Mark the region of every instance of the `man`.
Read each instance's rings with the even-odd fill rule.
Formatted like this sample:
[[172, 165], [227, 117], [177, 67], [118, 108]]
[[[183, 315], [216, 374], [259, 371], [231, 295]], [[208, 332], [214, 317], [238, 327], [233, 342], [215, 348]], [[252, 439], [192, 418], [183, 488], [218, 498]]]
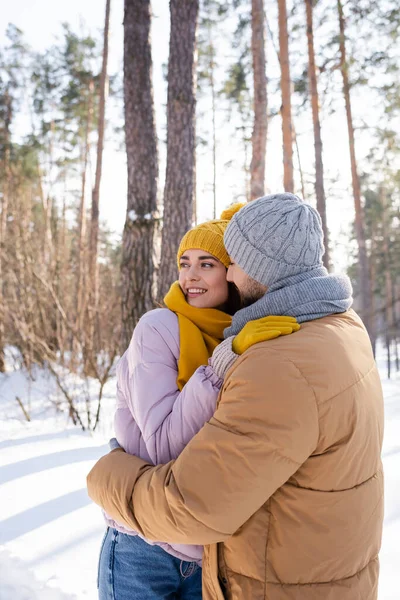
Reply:
[[[207, 600], [377, 600], [378, 562], [383, 516], [383, 477], [380, 457], [383, 425], [383, 402], [379, 377], [367, 333], [360, 319], [351, 309], [351, 287], [347, 278], [328, 274], [322, 265], [323, 239], [318, 212], [292, 194], [278, 194], [257, 199], [236, 214], [226, 230], [225, 245], [232, 259], [227, 278], [236, 284], [247, 306], [235, 315], [225, 341], [214, 351], [211, 366], [225, 378], [215, 415], [191, 441], [176, 461], [154, 467], [118, 448], [100, 460], [88, 476], [89, 495], [113, 517], [151, 539], [205, 545], [203, 564], [203, 597]], [[239, 357], [232, 350], [232, 337], [240, 332], [247, 322], [270, 314], [295, 316], [303, 327], [294, 335], [256, 344]]]

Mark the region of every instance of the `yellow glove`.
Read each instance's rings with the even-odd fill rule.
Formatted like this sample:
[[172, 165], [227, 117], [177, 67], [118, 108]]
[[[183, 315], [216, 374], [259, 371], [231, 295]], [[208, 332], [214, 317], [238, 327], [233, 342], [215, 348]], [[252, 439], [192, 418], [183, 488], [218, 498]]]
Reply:
[[271, 315], [257, 320], [249, 321], [240, 332], [233, 340], [232, 345], [232, 349], [236, 354], [241, 355], [251, 346], [260, 342], [276, 338], [282, 335], [288, 335], [299, 330], [300, 326], [297, 322], [295, 318], [287, 316], [275, 316]]

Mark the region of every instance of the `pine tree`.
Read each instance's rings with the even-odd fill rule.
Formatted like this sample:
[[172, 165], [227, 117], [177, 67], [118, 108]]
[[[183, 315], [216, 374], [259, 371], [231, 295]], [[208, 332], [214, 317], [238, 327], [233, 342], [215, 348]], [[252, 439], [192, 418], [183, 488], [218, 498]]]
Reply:
[[88, 265], [89, 284], [88, 293], [88, 333], [86, 357], [87, 365], [94, 365], [94, 346], [95, 322], [99, 299], [98, 251], [99, 219], [100, 188], [102, 172], [102, 166], [104, 143], [105, 119], [105, 113], [106, 101], [108, 90], [108, 56], [109, 36], [110, 6], [111, 0], [106, 0], [105, 19], [103, 46], [102, 67], [100, 76], [99, 95], [98, 136], [97, 145], [96, 162], [95, 181], [92, 193]]
[[0, 176], [0, 205], [1, 209], [0, 220], [0, 373], [5, 371], [5, 359], [4, 355], [5, 337], [5, 322], [6, 314], [5, 300], [2, 289], [5, 284], [6, 268], [6, 253], [7, 229], [11, 191], [12, 174], [11, 165], [11, 152], [12, 148], [11, 131], [14, 115], [18, 105], [23, 87], [24, 60], [27, 50], [22, 38], [22, 32], [13, 25], [9, 25], [6, 32], [7, 46], [0, 55], [0, 163], [1, 167]]
[[171, 16], [170, 49], [168, 68], [167, 133], [167, 155], [166, 178], [164, 192], [164, 204], [161, 255], [158, 283], [157, 299], [161, 300], [176, 277], [176, 254], [180, 240], [192, 224], [195, 171], [195, 147], [196, 71], [195, 57], [196, 47], [196, 35], [199, 5], [199, 0], [171, 0], [170, 5]]
[[339, 40], [340, 66], [343, 82], [343, 92], [345, 104], [349, 142], [351, 169], [355, 214], [355, 224], [358, 249], [360, 292], [361, 314], [368, 331], [372, 335], [371, 312], [371, 287], [368, 260], [365, 239], [365, 231], [363, 209], [361, 203], [360, 181], [357, 169], [357, 164], [355, 150], [355, 140], [350, 92], [349, 69], [346, 52], [346, 41], [345, 22], [341, 0], [337, 0], [340, 36]]
[[254, 124], [252, 136], [252, 156], [250, 169], [251, 175], [251, 200], [263, 196], [265, 191], [265, 175], [266, 153], [268, 119], [267, 112], [267, 90], [266, 67], [265, 34], [265, 25], [264, 0], [252, 0], [252, 57], [253, 61], [254, 111]]
[[313, 4], [314, 0], [305, 0], [306, 10], [307, 33], [308, 55], [308, 72], [312, 110], [314, 139], [315, 161], [315, 189], [317, 201], [317, 209], [321, 217], [322, 225], [324, 236], [325, 253], [323, 259], [325, 267], [330, 270], [330, 262], [329, 239], [327, 220], [325, 191], [324, 186], [324, 177], [322, 153], [322, 146], [321, 129], [319, 113], [319, 100], [315, 60], [314, 41], [313, 12]]
[[140, 316], [153, 307], [152, 289], [154, 273], [153, 248], [156, 223], [158, 166], [157, 141], [155, 124], [153, 91], [151, 78], [152, 66], [150, 38], [151, 16], [149, 0], [125, 0], [124, 35], [124, 90], [125, 112], [125, 132], [128, 174], [128, 198], [126, 219], [123, 234], [121, 272], [122, 280], [122, 326], [121, 349], [126, 350], [134, 328]]
[[289, 54], [289, 37], [287, 23], [287, 15], [286, 0], [278, 0], [279, 39], [279, 51], [281, 74], [281, 83], [282, 103], [281, 107], [282, 123], [283, 147], [284, 187], [285, 191], [293, 193], [294, 189], [293, 164], [293, 132], [292, 121], [291, 98], [291, 84]]

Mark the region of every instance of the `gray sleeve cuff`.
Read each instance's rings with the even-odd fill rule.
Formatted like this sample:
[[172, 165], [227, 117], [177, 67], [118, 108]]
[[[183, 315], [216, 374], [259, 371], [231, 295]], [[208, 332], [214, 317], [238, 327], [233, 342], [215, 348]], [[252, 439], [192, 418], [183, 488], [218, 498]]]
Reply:
[[210, 360], [210, 364], [212, 368], [216, 375], [222, 379], [224, 378], [226, 373], [236, 360], [240, 356], [233, 352], [232, 347], [232, 342], [235, 336], [229, 337], [216, 347], [214, 351]]

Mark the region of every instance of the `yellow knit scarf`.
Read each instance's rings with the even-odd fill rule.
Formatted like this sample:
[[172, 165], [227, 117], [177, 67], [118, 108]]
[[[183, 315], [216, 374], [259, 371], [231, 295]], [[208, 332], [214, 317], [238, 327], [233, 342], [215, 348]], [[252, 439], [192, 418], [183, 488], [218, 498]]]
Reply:
[[197, 308], [189, 305], [178, 282], [174, 282], [164, 299], [165, 306], [178, 315], [180, 338], [180, 354], [178, 362], [178, 374], [177, 383], [180, 391], [197, 368], [202, 365], [206, 365], [215, 347], [224, 339], [223, 330], [231, 325], [231, 316], [217, 309], [207, 308]]

